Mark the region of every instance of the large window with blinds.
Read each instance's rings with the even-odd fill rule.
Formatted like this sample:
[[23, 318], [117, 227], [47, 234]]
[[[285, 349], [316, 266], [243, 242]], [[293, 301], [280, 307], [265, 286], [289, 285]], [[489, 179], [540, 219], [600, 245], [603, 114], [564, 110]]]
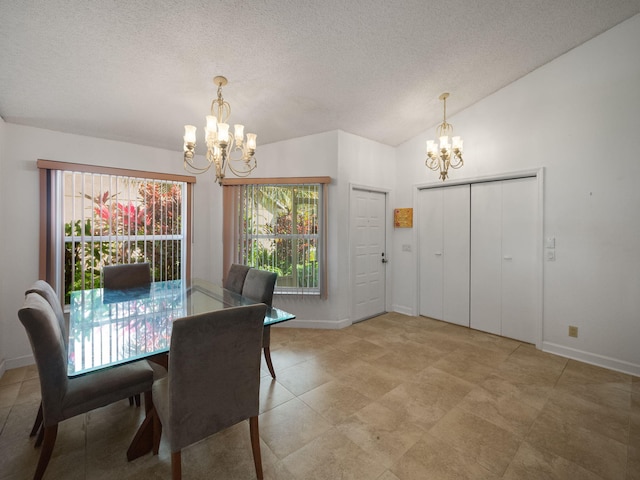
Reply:
[[43, 163], [38, 166], [59, 167], [46, 169], [46, 223], [48, 231], [45, 240], [48, 259], [45, 263], [47, 272], [46, 279], [57, 286], [67, 304], [71, 291], [101, 287], [102, 269], [105, 265], [147, 262], [151, 265], [153, 281], [181, 279], [186, 275], [189, 253], [187, 238], [189, 185], [185, 178], [143, 172], [79, 166], [54, 162]]
[[226, 203], [229, 199], [229, 195], [225, 195], [225, 212], [229, 207], [235, 216], [234, 231], [228, 240], [232, 243], [233, 255], [232, 261], [264, 270], [272, 271], [278, 274], [275, 294], [319, 295], [324, 293], [325, 267], [325, 183], [308, 183], [300, 179], [286, 183], [268, 183], [266, 178], [263, 183], [250, 183], [238, 185], [234, 188], [231, 201], [231, 206]]

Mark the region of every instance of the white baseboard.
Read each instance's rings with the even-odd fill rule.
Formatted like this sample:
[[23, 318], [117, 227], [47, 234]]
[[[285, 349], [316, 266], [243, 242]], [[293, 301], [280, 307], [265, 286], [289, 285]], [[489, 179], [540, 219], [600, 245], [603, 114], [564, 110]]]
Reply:
[[542, 342], [542, 349], [543, 351], [559, 355], [568, 358], [580, 361], [597, 366], [640, 377], [640, 365], [613, 358], [591, 353], [576, 349], [548, 342]]
[[6, 369], [9, 370], [17, 368], [31, 365], [35, 364], [35, 360], [32, 354], [24, 356], [6, 360]]
[[275, 325], [278, 327], [301, 328], [328, 329], [341, 329], [350, 326], [352, 323], [350, 319], [345, 319], [336, 321], [328, 320], [305, 320], [296, 319], [285, 322]]
[[410, 316], [414, 316], [413, 310], [409, 307], [401, 305], [393, 305], [392, 307], [392, 311], [398, 313]]

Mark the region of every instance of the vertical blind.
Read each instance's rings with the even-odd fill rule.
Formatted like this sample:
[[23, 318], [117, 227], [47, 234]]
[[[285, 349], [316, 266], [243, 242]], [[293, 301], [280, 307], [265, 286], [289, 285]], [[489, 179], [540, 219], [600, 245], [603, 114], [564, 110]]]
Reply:
[[49, 231], [41, 235], [47, 244], [43, 249], [48, 257], [45, 280], [58, 284], [58, 291], [64, 292], [65, 304], [69, 301], [70, 291], [101, 287], [101, 267], [113, 264], [149, 262], [154, 282], [184, 278], [189, 261], [188, 234], [189, 214], [185, 200], [190, 196], [189, 178], [171, 178], [167, 175], [127, 175], [127, 173], [147, 173], [115, 169], [88, 168], [86, 172], [69, 164], [57, 165], [58, 162], [39, 161], [39, 168], [56, 166], [69, 168], [48, 169], [47, 202], [49, 208], [44, 209], [48, 218], [40, 224]]
[[326, 260], [325, 251], [326, 185], [330, 180], [326, 177], [319, 177], [324, 182], [308, 183], [301, 179], [289, 179], [288, 184], [279, 180], [271, 184], [267, 179], [258, 179], [251, 183], [230, 186], [225, 183], [224, 203], [225, 227], [225, 269], [232, 263], [241, 263], [253, 267], [278, 273], [275, 293], [299, 295], [326, 295]]
[[[99, 273], [104, 265], [143, 262], [150, 262], [154, 282], [181, 278], [181, 258], [183, 234], [181, 222], [184, 184], [158, 180], [110, 175], [65, 171], [63, 175], [63, 201], [65, 233], [64, 237], [65, 255], [65, 291], [97, 287], [93, 279], [99, 278]], [[81, 272], [91, 272], [97, 275], [86, 275]]]

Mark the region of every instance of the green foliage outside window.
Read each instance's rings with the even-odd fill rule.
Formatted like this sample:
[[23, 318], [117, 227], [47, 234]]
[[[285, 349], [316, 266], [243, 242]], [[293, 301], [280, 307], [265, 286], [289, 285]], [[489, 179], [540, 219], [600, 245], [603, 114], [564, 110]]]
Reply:
[[244, 234], [241, 244], [241, 254], [247, 264], [253, 267], [278, 273], [277, 288], [302, 288], [319, 289], [318, 244], [319, 200], [320, 188], [316, 185], [299, 185], [265, 186], [250, 186], [243, 192], [247, 202], [243, 212]]
[[101, 287], [101, 272], [103, 266], [118, 263], [149, 262], [152, 267], [152, 279], [157, 280], [172, 280], [181, 278], [181, 257], [182, 240], [174, 238], [166, 239], [153, 239], [160, 235], [181, 236], [182, 190], [180, 184], [153, 182], [141, 182], [138, 187], [136, 201], [121, 202], [117, 201], [117, 195], [112, 195], [107, 191], [94, 197], [84, 195], [92, 204], [92, 216], [65, 223], [65, 277], [65, 302], [69, 303], [70, 292], [75, 290]]

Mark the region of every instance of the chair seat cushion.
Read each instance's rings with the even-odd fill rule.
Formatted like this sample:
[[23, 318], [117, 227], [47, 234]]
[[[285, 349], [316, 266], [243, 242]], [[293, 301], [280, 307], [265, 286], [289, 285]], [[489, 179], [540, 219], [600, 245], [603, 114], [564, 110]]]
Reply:
[[92, 410], [146, 391], [150, 391], [154, 380], [154, 371], [147, 361], [139, 361], [102, 370], [77, 377], [70, 378], [68, 382], [68, 390], [63, 402], [62, 409], [63, 419], [44, 419], [47, 425], [54, 424], [61, 420]]

